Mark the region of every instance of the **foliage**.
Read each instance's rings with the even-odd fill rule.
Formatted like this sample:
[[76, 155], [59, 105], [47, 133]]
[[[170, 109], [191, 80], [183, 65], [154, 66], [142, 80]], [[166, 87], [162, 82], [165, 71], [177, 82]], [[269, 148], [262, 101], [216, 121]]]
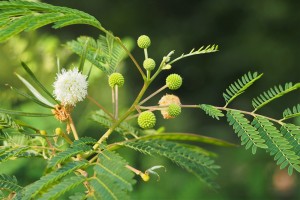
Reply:
[[[86, 36], [82, 36], [67, 43], [67, 47], [81, 58], [78, 69], [80, 73], [84, 73], [86, 60], [108, 75], [120, 70], [118, 66], [128, 55], [139, 72], [143, 81], [143, 86], [131, 106], [122, 110], [119, 107], [119, 89], [118, 84], [111, 88], [112, 102], [113, 107], [112, 112], [93, 99], [92, 95], [87, 96], [100, 110], [95, 111], [89, 116], [92, 120], [106, 130], [99, 138], [85, 137], [81, 137], [84, 133], [78, 135], [72, 115], [76, 113], [75, 106], [57, 100], [25, 62], [20, 62], [23, 68], [31, 79], [33, 84], [21, 75], [16, 74], [18, 78], [32, 94], [31, 95], [11, 86], [10, 88], [18, 94], [47, 109], [48, 113], [40, 113], [19, 111], [0, 108], [0, 133], [3, 141], [0, 150], [0, 162], [27, 157], [37, 156], [47, 160], [48, 165], [45, 170], [45, 174], [38, 180], [24, 187], [18, 185], [16, 177], [5, 174], [0, 174], [0, 189], [8, 192], [7, 198], [24, 199], [57, 199], [65, 195], [73, 199], [130, 199], [129, 192], [133, 191], [133, 186], [136, 182], [134, 176], [139, 176], [147, 182], [152, 174], [158, 175], [154, 170], [164, 166], [157, 165], [143, 171], [136, 169], [114, 150], [131, 149], [154, 157], [158, 156], [166, 158], [192, 174], [212, 188], [217, 188], [218, 184], [214, 181], [219, 165], [215, 164], [214, 158], [215, 154], [197, 145], [202, 143], [229, 147], [234, 145], [218, 139], [187, 133], [168, 133], [159, 129], [145, 130], [138, 128], [129, 120], [137, 118], [143, 110], [154, 112], [168, 112], [167, 107], [175, 102], [168, 102], [164, 105], [144, 106], [145, 102], [152, 98], [168, 86], [164, 85], [146, 98], [142, 99], [156, 77], [164, 70], [171, 70], [175, 63], [180, 60], [191, 56], [209, 53], [218, 51], [218, 45], [201, 46], [198, 50], [193, 49], [188, 53], [184, 53], [176, 58], [172, 58], [174, 51], [170, 51], [162, 60], [154, 72], [142, 68], [130, 51], [132, 45], [117, 37], [102, 27], [99, 21], [90, 15], [78, 10], [43, 3], [15, 0], [15, 1], [0, 1], [0, 43], [24, 31], [31, 31], [52, 23], [54, 28], [60, 28], [71, 25], [82, 24], [92, 26], [105, 34], [96, 39]], [[282, 119], [277, 119], [256, 113], [259, 109], [282, 96], [299, 88], [299, 83], [294, 84], [290, 83], [273, 87], [252, 100], [253, 112], [230, 108], [227, 106], [263, 76], [261, 74], [248, 72], [231, 84], [223, 94], [226, 104], [222, 107], [207, 104], [187, 105], [176, 102], [182, 108], [194, 108], [203, 110], [209, 116], [218, 120], [225, 116], [228, 123], [241, 140], [241, 145], [245, 145], [246, 150], [251, 148], [253, 155], [260, 149], [265, 150], [273, 157], [277, 165], [282, 169], [287, 167], [289, 175], [300, 172], [300, 151], [299, 147], [300, 127], [291, 123], [285, 123], [285, 120], [299, 116], [299, 105], [284, 110]], [[53, 117], [58, 120], [58, 125], [49, 132], [39, 128], [37, 124], [29, 125], [17, 120], [17, 116], [36, 117]], [[75, 96], [69, 97], [76, 100], [76, 86], [66, 80], [63, 86], [74, 92]], [[149, 59], [148, 48], [143, 48], [145, 59]], [[92, 72], [90, 67], [86, 76], [88, 80]], [[61, 123], [66, 124], [66, 129], [59, 128]]]

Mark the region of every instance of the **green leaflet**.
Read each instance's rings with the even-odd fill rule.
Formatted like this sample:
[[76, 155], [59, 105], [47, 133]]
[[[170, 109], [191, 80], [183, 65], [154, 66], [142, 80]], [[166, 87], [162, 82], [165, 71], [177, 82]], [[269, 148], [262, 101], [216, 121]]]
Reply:
[[[91, 115], [91, 119], [96, 122], [100, 124], [102, 126], [106, 128], [107, 128], [111, 127], [113, 123], [112, 122], [111, 118], [105, 113], [102, 110], [98, 110]], [[115, 130], [116, 131], [119, 133], [123, 134], [127, 134], [136, 135], [134, 136], [140, 135], [140, 129], [138, 129], [130, 124], [126, 122], [122, 122]]]
[[54, 24], [52, 28], [61, 28], [65, 26], [77, 24], [85, 24], [93, 26], [103, 31], [106, 31], [101, 25], [99, 21], [92, 16], [88, 14], [78, 10], [65, 7], [55, 6], [48, 4], [39, 2], [19, 1], [0, 1], [0, 17], [1, 21], [10, 22], [5, 24], [1, 24], [0, 31], [0, 43], [19, 33], [25, 30], [27, 31], [31, 31], [46, 25], [50, 24]]
[[248, 149], [252, 146], [252, 153], [255, 154], [257, 150], [257, 148], [264, 148], [264, 149], [268, 147], [265, 143], [266, 142], [259, 134], [259, 133], [256, 128], [251, 125], [248, 119], [243, 116], [245, 115], [238, 111], [230, 110], [229, 110], [226, 115], [228, 123], [233, 127], [235, 134], [236, 132], [241, 139], [241, 143], [243, 146], [244, 144], [246, 149]]
[[300, 116], [300, 104], [298, 104], [294, 106], [293, 105], [292, 109], [288, 108], [283, 111], [283, 119], [281, 120], [284, 120]]
[[[174, 59], [169, 62], [167, 62], [167, 64], [171, 64], [170, 65], [184, 58], [191, 56], [203, 54], [217, 52], [218, 50], [218, 45], [209, 45], [205, 47], [203, 46], [199, 48], [199, 49], [195, 51], [195, 49], [192, 49], [189, 53], [185, 54], [183, 54], [180, 56]], [[174, 52], [173, 50], [173, 52], [172, 55]]]
[[36, 199], [36, 196], [42, 193], [42, 191], [47, 190], [50, 186], [54, 184], [55, 185], [58, 183], [56, 182], [62, 179], [62, 178], [72, 173], [76, 170], [83, 167], [87, 166], [87, 162], [81, 161], [77, 161], [75, 162], [71, 162], [58, 169], [57, 171], [54, 171], [44, 176], [39, 180], [29, 185], [23, 189], [24, 196], [22, 200], [32, 199]]
[[280, 85], [276, 86], [261, 94], [257, 97], [252, 100], [252, 104], [255, 109], [254, 112], [261, 108], [272, 101], [282, 96], [299, 88], [300, 88], [300, 83], [294, 84], [290, 83], [285, 83], [284, 87]]
[[18, 184], [17, 180], [15, 176], [11, 176], [4, 174], [0, 174], [0, 190], [7, 190], [11, 192], [18, 192], [23, 189], [22, 188], [22, 187], [18, 185]]
[[133, 180], [134, 173], [125, 167], [127, 164], [125, 160], [117, 154], [111, 151], [105, 150], [100, 153], [98, 157], [99, 158], [99, 162], [95, 164], [94, 171], [97, 175], [89, 181], [94, 189], [94, 197], [97, 199], [129, 199], [128, 192], [133, 190], [132, 186], [135, 182], [134, 178]]
[[213, 118], [217, 118], [215, 119], [219, 120], [219, 117], [223, 117], [224, 115], [221, 110], [217, 109], [215, 106], [204, 104], [200, 104], [199, 107], [201, 109], [204, 111], [205, 111], [205, 113]]
[[293, 148], [293, 150], [296, 154], [296, 155], [300, 156], [300, 127], [293, 124], [285, 124], [281, 127], [280, 131], [286, 139], [287, 139], [289, 143]]
[[92, 147], [87, 145], [96, 143], [96, 141], [94, 139], [90, 138], [82, 138], [80, 139], [75, 141], [72, 146], [68, 148], [64, 151], [59, 153], [48, 162], [48, 168], [50, 168], [56, 166], [56, 165], [65, 161], [78, 154], [92, 150]]
[[0, 112], [0, 129], [12, 128], [15, 129], [19, 130], [23, 128], [17, 124], [8, 114], [5, 114]]
[[54, 200], [59, 199], [60, 196], [82, 184], [82, 183], [87, 179], [82, 176], [72, 176], [72, 177], [64, 179], [57, 184], [55, 185], [51, 188], [45, 193], [42, 196], [39, 200]]
[[0, 113], [3, 113], [11, 115], [25, 116], [30, 117], [46, 117], [53, 116], [53, 114], [37, 113], [31, 113], [19, 111], [12, 110], [2, 109], [0, 107]]
[[140, 136], [138, 140], [154, 140], [159, 139], [168, 140], [183, 141], [187, 141], [200, 142], [215, 145], [228, 147], [232, 146], [236, 146], [234, 144], [218, 139], [200, 135], [196, 134], [188, 133], [157, 133], [159, 134], [154, 134], [146, 136], [141, 137]]
[[[116, 71], [116, 69], [121, 61], [127, 56], [127, 54], [120, 44], [116, 42], [116, 41], [112, 33], [107, 33], [106, 36], [99, 35], [99, 39], [95, 40], [93, 38], [84, 36], [79, 37], [76, 41], [67, 42], [67, 46], [74, 52], [79, 55], [85, 54], [86, 59], [98, 68], [108, 75]], [[132, 42], [128, 40], [125, 40], [124, 43], [129, 50], [132, 49]]]
[[202, 180], [212, 187], [219, 187], [214, 183], [213, 179], [216, 174], [215, 170], [219, 168], [219, 166], [215, 165], [213, 160], [197, 151], [174, 142], [166, 141], [156, 139], [158, 140], [145, 140], [129, 141], [122, 144], [122, 145], [145, 154], [152, 155], [159, 155], [165, 157], [169, 159], [189, 172], [193, 173], [198, 179]]
[[10, 159], [14, 159], [15, 157], [19, 157], [21, 155], [31, 147], [27, 146], [24, 146], [26, 147], [8, 147], [1, 149], [0, 150], [0, 163], [6, 161]]
[[19, 75], [17, 74], [16, 74], [17, 76], [30, 91], [39, 101], [47, 105], [52, 108], [56, 107], [55, 106], [55, 105], [50, 102], [42, 95], [25, 79]]
[[253, 73], [249, 72], [246, 74], [245, 74], [239, 79], [233, 83], [229, 85], [229, 86], [223, 94], [224, 100], [225, 98], [226, 103], [225, 107], [238, 96], [240, 95], [256, 81], [264, 74], [259, 74], [256, 72]]
[[270, 152], [270, 156], [274, 156], [274, 160], [277, 161], [276, 165], [280, 165], [281, 170], [282, 169], [288, 166], [288, 172], [290, 175], [293, 173], [293, 169], [294, 169], [299, 172], [300, 172], [300, 156], [296, 155], [292, 148], [294, 148], [293, 147], [286, 138], [282, 136], [282, 135], [273, 124], [272, 122], [265, 118], [260, 116], [256, 116], [252, 122], [251, 124], [257, 129], [264, 140], [265, 140], [268, 147], [267, 151]]

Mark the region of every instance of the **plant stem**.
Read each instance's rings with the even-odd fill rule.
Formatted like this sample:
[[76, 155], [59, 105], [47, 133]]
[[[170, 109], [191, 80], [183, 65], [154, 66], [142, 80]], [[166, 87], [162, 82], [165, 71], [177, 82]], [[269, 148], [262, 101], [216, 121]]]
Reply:
[[119, 86], [115, 85], [115, 118], [117, 121], [118, 117], [118, 87]]
[[100, 104], [94, 99], [90, 96], [87, 96], [87, 98], [91, 101], [98, 107], [102, 110], [109, 116], [113, 119], [114, 119], [113, 115], [109, 112]]
[[71, 116], [70, 114], [69, 119], [69, 124], [70, 126], [75, 140], [79, 140], [79, 139], [75, 126]]
[[139, 103], [139, 105], [141, 105], [157, 94], [163, 90], [167, 88], [167, 85], [165, 85], [150, 95]]
[[135, 108], [136, 106], [139, 102], [142, 97], [149, 86], [151, 82], [149, 82], [145, 81], [143, 86], [141, 90], [133, 103], [129, 109], [117, 120], [116, 120], [113, 124], [102, 136], [93, 147], [93, 149], [97, 149], [102, 142], [106, 140], [118, 125], [128, 117], [131, 113], [135, 111]]
[[[128, 55], [135, 65], [142, 76], [144, 80], [146, 77], [146, 76], [143, 71], [142, 69], [136, 60], [130, 52], [122, 42], [120, 38], [116, 37], [114, 37], [117, 42], [118, 42]], [[106, 32], [107, 34], [111, 34], [112, 33]]]

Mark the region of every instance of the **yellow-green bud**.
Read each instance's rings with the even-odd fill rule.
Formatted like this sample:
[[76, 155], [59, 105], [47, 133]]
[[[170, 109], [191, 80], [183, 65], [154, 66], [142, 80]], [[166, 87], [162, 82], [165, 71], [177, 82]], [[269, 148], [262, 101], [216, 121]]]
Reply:
[[148, 59], [145, 59], [143, 63], [143, 67], [147, 70], [152, 71], [155, 67], [156, 64], [154, 60], [150, 58], [146, 58]]
[[138, 117], [138, 124], [141, 128], [148, 129], [153, 128], [155, 126], [156, 122], [156, 118], [154, 114], [150, 111], [145, 111], [141, 113]]
[[151, 44], [151, 40], [150, 39], [147, 35], [142, 35], [138, 38], [137, 42], [138, 46], [143, 49], [144, 49], [148, 48]]
[[39, 133], [44, 136], [48, 134], [47, 133], [45, 130], [40, 130]]
[[116, 84], [118, 87], [122, 87], [124, 84], [124, 78], [122, 74], [118, 73], [112, 73], [109, 77], [109, 81], [108, 79], [110, 87], [112, 87], [113, 88]]
[[177, 90], [182, 84], [182, 79], [180, 75], [176, 74], [173, 74], [169, 75], [166, 79], [166, 84], [169, 89], [173, 90]]
[[170, 104], [168, 108], [168, 114], [172, 117], [176, 117], [181, 113], [181, 109], [180, 105], [176, 104]]

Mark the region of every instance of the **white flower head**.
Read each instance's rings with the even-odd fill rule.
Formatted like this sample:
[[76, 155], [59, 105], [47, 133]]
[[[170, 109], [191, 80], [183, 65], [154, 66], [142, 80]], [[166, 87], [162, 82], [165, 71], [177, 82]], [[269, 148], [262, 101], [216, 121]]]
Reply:
[[57, 73], [56, 81], [53, 83], [54, 89], [54, 95], [56, 99], [60, 101], [63, 106], [68, 105], [75, 106], [77, 102], [82, 101], [84, 100], [87, 95], [87, 86], [88, 88], [87, 76], [82, 74], [83, 73], [79, 72], [78, 68], [74, 68], [73, 70], [68, 70], [62, 69], [61, 73]]

